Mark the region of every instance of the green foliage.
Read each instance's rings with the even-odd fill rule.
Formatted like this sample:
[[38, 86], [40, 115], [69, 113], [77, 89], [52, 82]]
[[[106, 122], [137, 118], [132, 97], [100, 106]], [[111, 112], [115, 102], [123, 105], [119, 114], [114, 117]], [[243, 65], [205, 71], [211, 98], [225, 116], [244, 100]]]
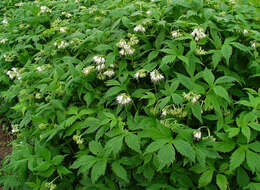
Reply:
[[64, 189], [87, 190], [151, 190], [200, 189], [204, 190], [229, 189], [254, 190], [260, 189], [260, 143], [259, 139], [260, 123], [260, 59], [259, 55], [260, 41], [259, 11], [256, 5], [247, 0], [106, 0], [43, 0], [39, 1], [1, 0], [0, 5], [0, 117], [2, 123], [9, 128], [15, 139], [12, 143], [13, 153], [2, 162], [0, 185], [4, 184], [4, 189], [29, 190]]

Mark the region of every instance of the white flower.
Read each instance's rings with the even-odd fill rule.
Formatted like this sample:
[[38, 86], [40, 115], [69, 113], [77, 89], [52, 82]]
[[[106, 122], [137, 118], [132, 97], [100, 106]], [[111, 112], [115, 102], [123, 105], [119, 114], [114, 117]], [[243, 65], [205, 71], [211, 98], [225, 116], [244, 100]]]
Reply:
[[118, 47], [122, 48], [126, 45], [127, 45], [126, 41], [124, 39], [120, 39], [120, 40], [117, 44]]
[[0, 40], [1, 45], [2, 44], [4, 44], [9, 40], [7, 38], [4, 38]]
[[254, 43], [256, 42], [252, 43], [251, 47], [254, 48], [256, 48], [256, 43]]
[[147, 70], [142, 69], [140, 70], [139, 70], [135, 73], [134, 78], [137, 79], [146, 77], [146, 74]]
[[94, 55], [93, 60], [96, 64], [101, 64], [105, 63], [105, 58], [100, 56], [95, 56]]
[[247, 29], [244, 29], [243, 34], [246, 35], [249, 33]]
[[202, 134], [200, 130], [196, 131], [193, 135], [194, 139], [197, 141], [201, 140], [201, 138]]
[[130, 103], [131, 101], [130, 95], [129, 97], [127, 94], [123, 93], [119, 95], [116, 97], [117, 102], [122, 105], [125, 105]]
[[58, 44], [58, 49], [63, 49], [65, 48], [70, 44], [64, 41], [61, 41], [59, 45]]
[[2, 24], [7, 25], [8, 23], [7, 19], [5, 17], [2, 21]]
[[15, 125], [12, 125], [12, 133], [18, 133], [19, 131], [19, 127], [16, 123]]
[[105, 64], [100, 64], [96, 66], [96, 69], [99, 71], [103, 70], [105, 68]]
[[104, 75], [108, 76], [110, 78], [114, 76], [115, 74], [116, 73], [112, 70], [106, 70], [108, 71], [104, 72]]
[[167, 114], [167, 109], [165, 107], [162, 111], [161, 116], [162, 117], [166, 116]]
[[43, 71], [42, 67], [39, 66], [35, 69], [38, 69], [36, 70], [40, 72]]
[[177, 38], [181, 36], [180, 32], [177, 30], [176, 31], [172, 31], [171, 34], [173, 38]]
[[203, 29], [201, 28], [195, 28], [191, 34], [195, 39], [196, 41], [200, 41], [199, 40], [206, 37], [206, 34], [205, 34]]
[[144, 27], [141, 25], [137, 25], [134, 29], [135, 32], [140, 32], [138, 31], [142, 32], [145, 32], [146, 31]]
[[61, 27], [60, 30], [61, 33], [65, 33], [66, 32], [66, 28], [65, 27]]
[[157, 82], [165, 78], [164, 77], [164, 76], [157, 71], [158, 70], [153, 70], [150, 74], [151, 81], [153, 82]]
[[51, 12], [51, 8], [50, 10], [47, 6], [41, 6], [40, 9], [40, 13], [38, 14], [43, 13], [50, 13]]
[[89, 66], [85, 68], [81, 71], [85, 74], [86, 75], [87, 75], [94, 70], [95, 67], [93, 66]]
[[145, 14], [150, 15], [151, 13], [151, 11], [149, 10], [145, 12], [147, 13]]

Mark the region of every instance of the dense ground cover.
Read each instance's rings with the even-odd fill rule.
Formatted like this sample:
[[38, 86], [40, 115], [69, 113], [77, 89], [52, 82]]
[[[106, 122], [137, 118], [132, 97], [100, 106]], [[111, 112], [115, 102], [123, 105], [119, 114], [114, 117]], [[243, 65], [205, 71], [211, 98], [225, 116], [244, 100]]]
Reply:
[[0, 107], [1, 121], [6, 127], [10, 126], [14, 138], [12, 154], [5, 159], [1, 172], [0, 184], [4, 185], [6, 189], [25, 190], [29, 189], [42, 190], [49, 189], [106, 190], [136, 190], [140, 189], [155, 190], [163, 189], [170, 190], [202, 189], [209, 190], [243, 189], [256, 190], [260, 189], [260, 144], [259, 140], [260, 96], [260, 60], [259, 56], [260, 40], [259, 13], [254, 5], [245, 0], [157, 0], [150, 1], [116, 0], [47, 0], [35, 1], [1, 0], [0, 5]]

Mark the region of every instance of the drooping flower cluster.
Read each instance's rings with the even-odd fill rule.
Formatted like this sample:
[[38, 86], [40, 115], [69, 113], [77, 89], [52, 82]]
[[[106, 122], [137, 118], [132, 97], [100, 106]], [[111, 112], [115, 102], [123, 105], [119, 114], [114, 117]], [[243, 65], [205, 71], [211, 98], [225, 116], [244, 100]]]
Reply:
[[163, 79], [164, 79], [164, 76], [163, 75], [159, 73], [159, 71], [155, 69], [155, 71], [154, 69], [151, 73], [150, 71], [150, 77], [152, 82], [158, 82]]
[[50, 190], [54, 190], [56, 187], [56, 185], [52, 182], [48, 182], [50, 183], [46, 183], [45, 186], [47, 188]]
[[46, 6], [41, 6], [40, 9], [40, 13], [39, 11], [38, 16], [45, 13], [51, 13], [51, 9]]
[[4, 44], [9, 40], [7, 38], [4, 38], [0, 39], [0, 44]]
[[197, 41], [198, 41], [206, 37], [206, 34], [205, 34], [203, 29], [201, 28], [195, 28], [191, 34], [195, 39]]
[[131, 47], [132, 46], [123, 39], [121, 39], [117, 44], [118, 47], [122, 48], [119, 53], [120, 53], [121, 56], [128, 55], [132, 55], [134, 53], [135, 49]]
[[59, 29], [60, 33], [65, 33], [66, 31], [66, 27], [62, 27]]
[[87, 75], [93, 71], [94, 71], [95, 67], [93, 66], [89, 66], [84, 68], [83, 67], [82, 73], [86, 75]]
[[198, 47], [200, 48], [195, 50], [198, 55], [205, 55], [207, 52], [203, 49], [201, 48], [203, 47]]
[[39, 72], [43, 71], [43, 67], [39, 66], [36, 68], [38, 72]]
[[187, 112], [183, 110], [184, 109], [180, 107], [176, 107], [173, 105], [169, 105], [162, 109], [161, 117], [164, 117], [168, 115], [171, 115], [178, 118], [183, 118], [187, 116]]
[[119, 95], [116, 97], [117, 102], [122, 105], [125, 105], [130, 103], [131, 101], [131, 100], [130, 96], [125, 93], [123, 93]]
[[171, 34], [173, 38], [177, 38], [183, 35], [178, 31], [180, 30], [174, 30], [176, 31], [172, 31]]
[[185, 93], [184, 91], [183, 96], [187, 101], [188, 101], [194, 104], [195, 103], [200, 99], [201, 95], [193, 93], [194, 92]]
[[55, 46], [59, 49], [64, 49], [69, 46], [69, 43], [65, 41], [62, 40], [61, 42], [54, 42], [54, 46]]
[[135, 79], [143, 78], [147, 76], [147, 73], [148, 71], [144, 69], [141, 69], [137, 71], [134, 76]]
[[2, 21], [3, 26], [4, 25], [7, 25], [8, 23], [7, 19], [5, 17]]
[[110, 77], [108, 78], [112, 78], [115, 74], [114, 70], [110, 69], [108, 70], [103, 73], [104, 75]]
[[61, 14], [67, 18], [71, 18], [72, 16], [72, 14], [67, 12], [62, 12]]
[[93, 61], [97, 64], [96, 69], [99, 71], [103, 70], [104, 68], [105, 70], [105, 58], [100, 56], [94, 56], [93, 59]]
[[10, 52], [3, 55], [3, 56], [6, 62], [12, 62], [14, 60], [15, 56], [13, 53]]
[[202, 134], [199, 128], [198, 130], [194, 131], [193, 136], [194, 140], [196, 141], [200, 141], [202, 137]]
[[135, 32], [145, 32], [146, 31], [144, 27], [140, 24], [141, 25], [137, 25], [134, 29]]
[[246, 35], [250, 32], [246, 29], [244, 29], [243, 32], [244, 35]]
[[21, 77], [18, 71], [17, 72], [17, 68], [12, 68], [12, 69], [6, 72], [6, 73], [10, 79], [18, 78], [16, 79], [21, 80]]
[[84, 140], [81, 138], [82, 137], [78, 135], [74, 135], [73, 138], [74, 141], [79, 145], [83, 144]]
[[12, 127], [12, 132], [13, 134], [18, 133], [19, 133], [19, 125], [17, 124], [11, 125]]

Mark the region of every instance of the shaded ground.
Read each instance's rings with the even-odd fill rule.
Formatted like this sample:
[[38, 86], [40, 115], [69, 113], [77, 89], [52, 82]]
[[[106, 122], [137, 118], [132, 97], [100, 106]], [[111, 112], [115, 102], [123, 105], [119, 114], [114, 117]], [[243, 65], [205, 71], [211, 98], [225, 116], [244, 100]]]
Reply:
[[[0, 166], [1, 168], [1, 163], [3, 159], [7, 154], [11, 153], [11, 146], [8, 146], [9, 142], [10, 144], [11, 138], [11, 137], [3, 131], [1, 125], [0, 128]], [[1, 190], [4, 188], [0, 187], [0, 190]]]

